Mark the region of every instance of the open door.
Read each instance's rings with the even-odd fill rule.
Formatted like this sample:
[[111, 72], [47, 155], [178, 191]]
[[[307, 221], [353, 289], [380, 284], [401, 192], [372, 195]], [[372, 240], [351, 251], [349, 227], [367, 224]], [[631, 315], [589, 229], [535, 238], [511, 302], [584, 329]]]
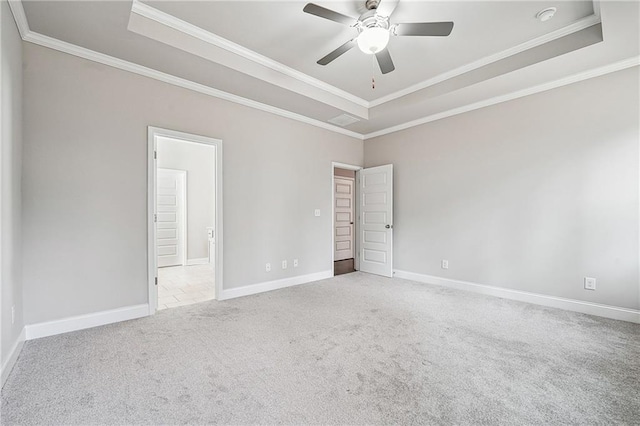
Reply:
[[358, 174], [359, 194], [359, 207], [360, 223], [358, 237], [359, 241], [359, 271], [390, 277], [393, 276], [392, 250], [393, 249], [393, 164], [359, 170]]

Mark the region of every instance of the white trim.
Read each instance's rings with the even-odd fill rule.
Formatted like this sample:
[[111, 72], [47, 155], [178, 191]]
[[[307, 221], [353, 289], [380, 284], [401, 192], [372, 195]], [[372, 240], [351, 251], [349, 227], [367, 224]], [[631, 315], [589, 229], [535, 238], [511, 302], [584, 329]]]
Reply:
[[640, 323], [640, 310], [636, 310], [589, 302], [522, 291], [458, 280], [415, 273], [399, 270], [394, 270], [395, 278], [399, 278], [461, 290], [513, 300], [572, 311], [592, 315], [636, 323]]
[[336, 178], [345, 181], [351, 181], [352, 188], [352, 208], [353, 232], [351, 236], [352, 242], [352, 248], [354, 264], [354, 270], [355, 268], [355, 261], [357, 252], [355, 243], [358, 233], [356, 232], [357, 228], [356, 221], [356, 206], [358, 203], [358, 199], [355, 194], [357, 186], [355, 177], [355, 173], [358, 170], [354, 170], [354, 177], [335, 176], [335, 167], [332, 182], [332, 233], [331, 231], [332, 239], [332, 250], [333, 252], [332, 257], [334, 268], [334, 277], [335, 275], [335, 245], [336, 227], [335, 222], [336, 216], [335, 212], [336, 204], [336, 196], [335, 192], [336, 182]]
[[9, 0], [8, 3], [13, 15], [20, 34], [23, 39], [31, 32], [21, 0]]
[[333, 172], [333, 168], [339, 168], [349, 170], [357, 171], [363, 168], [362, 166], [353, 165], [344, 163], [336, 162], [332, 162], [332, 174]]
[[157, 142], [155, 133], [149, 127], [147, 136], [148, 142], [147, 165], [147, 188], [148, 192], [147, 197], [147, 256], [148, 288], [148, 303], [149, 315], [153, 315], [156, 312], [158, 303], [158, 291], [156, 283], [157, 278], [157, 246], [155, 221], [156, 207], [156, 193], [155, 189], [157, 177], [157, 169], [156, 164], [157, 158]]
[[[571, 34], [600, 23], [599, 5], [594, 4], [594, 14], [581, 19], [564, 27], [507, 49], [481, 58], [475, 61], [393, 93], [370, 101], [364, 99], [282, 64], [256, 52], [150, 6], [142, 3], [138, 0], [133, 0], [131, 12], [152, 20], [178, 31], [235, 54], [256, 63], [322, 90], [369, 109], [471, 71]], [[241, 68], [236, 70], [244, 72]]]
[[471, 111], [516, 99], [582, 81], [640, 65], [640, 55], [590, 70], [579, 73], [553, 81], [477, 102], [435, 114], [384, 129], [364, 135], [365, 140], [381, 136], [449, 117]]
[[23, 327], [16, 341], [11, 348], [8, 356], [4, 363], [2, 364], [0, 374], [0, 388], [4, 385], [12, 370], [22, 350], [24, 343], [26, 339], [26, 328]]
[[[84, 48], [31, 31], [28, 26], [22, 5], [21, 0], [11, 0], [10, 4], [12, 12], [20, 29], [23, 40], [46, 47], [119, 69], [137, 74], [200, 93], [291, 119], [361, 140], [365, 140], [392, 133], [452, 116], [526, 96], [625, 69], [640, 64], [639, 56], [630, 58], [543, 84], [438, 113], [366, 134], [362, 134], [332, 125], [325, 122], [245, 98], [139, 65]], [[593, 24], [600, 19], [599, 2], [595, 0], [594, 5], [595, 14], [573, 24], [574, 31], [582, 25]], [[570, 27], [558, 31], [571, 31]]]
[[601, 18], [601, 13], [600, 0], [593, 0], [592, 3], [593, 3], [593, 7], [594, 15], [599, 16], [597, 17]]
[[31, 31], [23, 40], [106, 65], [147, 77], [190, 90], [295, 120], [361, 140], [365, 140], [399, 131], [445, 118], [515, 99], [522, 97], [549, 90], [639, 65], [640, 60], [637, 56], [536, 86], [485, 100], [428, 116], [367, 134], [361, 134], [308, 117], [225, 92], [197, 83], [148, 68], [51, 38]]
[[484, 57], [462, 66], [438, 75], [434, 77], [385, 96], [381, 97], [370, 102], [370, 108], [383, 104], [453, 78], [463, 74], [480, 68], [506, 58], [585, 29], [601, 22], [600, 16], [594, 14], [579, 20], [569, 25], [536, 38], [493, 54]]
[[80, 330], [91, 328], [123, 321], [144, 317], [149, 315], [149, 308], [147, 304], [141, 304], [132, 306], [65, 318], [63, 319], [34, 324], [25, 326], [26, 330], [26, 340], [30, 340]]
[[[331, 270], [331, 277], [334, 276], [335, 248], [335, 168], [339, 168], [347, 170], [352, 170], [357, 172], [363, 169], [363, 167], [339, 162], [331, 162], [331, 219], [331, 262], [330, 266]], [[357, 179], [354, 178], [354, 237], [354, 269], [359, 270], [358, 253], [359, 255], [358, 248], [359, 249], [357, 241], [359, 226], [359, 217], [358, 188]]]
[[361, 134], [324, 122], [289, 111], [226, 92], [146, 67], [94, 51], [34, 32], [29, 32], [23, 40], [85, 59], [154, 79], [159, 81], [221, 99], [291, 119], [362, 140], [363, 138]]
[[230, 52], [275, 71], [354, 103], [365, 108], [369, 108], [369, 103], [368, 101], [318, 79], [310, 76], [285, 65], [249, 49], [169, 14], [142, 3], [138, 0], [134, 0], [132, 4], [131, 12], [154, 21], [190, 36]]
[[308, 283], [330, 278], [333, 276], [333, 268], [331, 270], [293, 277], [277, 280], [259, 283], [236, 288], [228, 289], [223, 290], [220, 300], [226, 300], [265, 292], [284, 288]]
[[155, 281], [157, 266], [156, 228], [154, 223], [155, 205], [156, 167], [154, 153], [157, 149], [157, 137], [163, 137], [193, 143], [205, 144], [215, 147], [215, 181], [216, 185], [215, 192], [215, 220], [216, 240], [214, 258], [215, 290], [215, 296], [219, 301], [223, 287], [223, 163], [223, 141], [218, 139], [150, 126], [148, 126], [148, 180], [147, 189], [148, 205], [147, 218], [148, 238], [147, 242], [148, 246], [147, 260], [148, 266], [148, 295], [149, 315], [154, 314], [157, 309], [157, 288]]
[[[142, 3], [138, 0], [133, 0], [131, 12], [218, 47], [273, 70], [322, 90], [369, 109], [434, 85], [506, 58], [577, 32], [601, 23], [598, 3], [594, 1], [594, 13], [564, 27], [504, 50], [481, 58], [477, 60], [395, 92], [370, 101], [364, 99], [296, 70], [247, 48], [150, 6]], [[244, 72], [241, 68], [236, 70]]]
[[209, 264], [209, 259], [207, 258], [196, 258], [192, 259], [188, 259], [186, 262], [186, 265], [189, 266], [198, 265], [202, 265]]

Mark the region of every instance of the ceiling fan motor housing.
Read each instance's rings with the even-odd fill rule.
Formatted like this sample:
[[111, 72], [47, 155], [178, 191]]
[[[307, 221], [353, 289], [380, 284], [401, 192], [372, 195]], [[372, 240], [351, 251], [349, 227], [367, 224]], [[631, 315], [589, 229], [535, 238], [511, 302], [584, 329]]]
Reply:
[[375, 9], [371, 9], [360, 16], [357, 25], [359, 30], [362, 31], [367, 28], [380, 27], [378, 28], [389, 29], [389, 21], [388, 17], [378, 16]]

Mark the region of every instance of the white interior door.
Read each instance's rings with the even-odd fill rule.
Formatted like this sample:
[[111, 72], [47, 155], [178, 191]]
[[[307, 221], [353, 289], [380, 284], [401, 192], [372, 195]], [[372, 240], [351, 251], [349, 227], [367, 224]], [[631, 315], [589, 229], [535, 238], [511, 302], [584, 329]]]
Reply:
[[185, 206], [186, 172], [181, 170], [159, 169], [157, 171], [157, 185], [156, 208], [157, 219], [156, 223], [157, 251], [157, 263], [158, 267], [176, 266], [185, 264]]
[[393, 231], [393, 165], [385, 165], [366, 169], [362, 169], [359, 173], [359, 182], [360, 212], [361, 218], [359, 230], [359, 248], [360, 254], [359, 271], [390, 277], [393, 275], [392, 253], [393, 245], [392, 239]]
[[334, 260], [336, 261], [354, 258], [354, 180], [349, 178], [335, 177], [334, 182], [335, 213], [334, 220]]

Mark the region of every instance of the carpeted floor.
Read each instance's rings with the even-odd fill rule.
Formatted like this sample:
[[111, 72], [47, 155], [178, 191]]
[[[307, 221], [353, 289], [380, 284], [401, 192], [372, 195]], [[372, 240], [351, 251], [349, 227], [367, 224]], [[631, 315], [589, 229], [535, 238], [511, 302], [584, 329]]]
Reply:
[[640, 325], [636, 325], [396, 279], [354, 273], [315, 283], [223, 302], [214, 301], [162, 311], [152, 317], [27, 342], [2, 392], [2, 424], [328, 424], [589, 424], [640, 424]]

